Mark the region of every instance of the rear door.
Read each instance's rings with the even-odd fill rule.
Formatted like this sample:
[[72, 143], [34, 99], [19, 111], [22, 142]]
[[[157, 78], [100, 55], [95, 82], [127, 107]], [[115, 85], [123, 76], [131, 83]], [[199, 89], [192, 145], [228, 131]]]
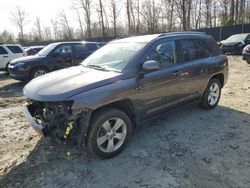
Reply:
[[95, 51], [96, 51], [98, 46], [94, 43], [78, 43], [80, 44], [75, 44], [73, 45], [74, 53], [74, 64], [77, 65], [78, 65], [91, 54]]
[[185, 73], [184, 77], [181, 79], [185, 79], [186, 81], [184, 86], [185, 90], [186, 98], [188, 99], [197, 97], [201, 96], [204, 86], [203, 71], [202, 67], [204, 63], [205, 62], [209, 61], [209, 59], [211, 55], [211, 50], [209, 47], [209, 40], [205, 38], [186, 38], [188, 39], [183, 39], [177, 40], [177, 44], [179, 51], [180, 51], [182, 60], [181, 59], [180, 63], [182, 66], [182, 72]]
[[73, 60], [72, 49], [72, 45], [70, 44], [61, 44], [54, 50], [50, 56], [50, 61], [53, 66], [54, 66], [54, 69], [60, 69], [68, 67], [73, 66]]
[[140, 79], [140, 88], [142, 104], [143, 108], [145, 111], [146, 115], [153, 115], [159, 112], [172, 107], [175, 106], [189, 95], [190, 95], [189, 90], [186, 85], [191, 85], [191, 81], [189, 77], [190, 76], [188, 70], [184, 64], [180, 64], [178, 58], [179, 56], [177, 51], [176, 44], [174, 40], [167, 40], [161, 42], [157, 44], [149, 51], [144, 60], [144, 62], [149, 60], [153, 60], [157, 61], [160, 65], [160, 70], [149, 73], [144, 74], [143, 78]]
[[11, 60], [12, 59], [19, 58], [19, 57], [23, 57], [25, 54], [25, 53], [21, 46], [15, 45], [9, 45], [5, 46], [7, 47], [10, 52], [11, 50], [12, 56]]
[[2, 46], [0, 46], [0, 69], [5, 69], [6, 67], [6, 66], [10, 60], [10, 55], [6, 49]]

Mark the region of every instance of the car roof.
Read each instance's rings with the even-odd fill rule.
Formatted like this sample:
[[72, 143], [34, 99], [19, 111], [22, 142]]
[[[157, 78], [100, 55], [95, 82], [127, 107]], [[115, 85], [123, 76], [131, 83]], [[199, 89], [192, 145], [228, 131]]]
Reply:
[[231, 36], [241, 35], [246, 36], [250, 34], [250, 33], [241, 33], [232, 35]]
[[57, 45], [62, 44], [76, 44], [83, 43], [84, 45], [84, 43], [88, 44], [92, 43], [93, 44], [98, 44], [98, 42], [94, 42], [84, 41], [68, 41], [64, 42], [60, 42], [50, 43], [53, 44], [59, 44]]
[[131, 42], [143, 42], [147, 43], [157, 38], [171, 36], [194, 36], [201, 35], [203, 36], [207, 34], [203, 32], [198, 32], [190, 31], [188, 32], [173, 32], [165, 33], [153, 34], [147, 35], [135, 36], [119, 39], [113, 41], [110, 43], [114, 43]]
[[0, 45], [7, 46], [19, 46], [20, 47], [22, 45], [18, 44], [12, 44], [0, 43]]

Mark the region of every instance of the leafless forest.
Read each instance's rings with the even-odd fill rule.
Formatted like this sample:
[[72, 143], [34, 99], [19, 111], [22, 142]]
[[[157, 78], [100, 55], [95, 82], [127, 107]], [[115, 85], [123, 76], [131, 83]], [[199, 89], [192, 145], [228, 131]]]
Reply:
[[[26, 10], [21, 7], [16, 7], [9, 13], [9, 18], [18, 31], [18, 36], [14, 36], [13, 31], [2, 31], [0, 34], [0, 42], [23, 42], [49, 40], [59, 40], [84, 39], [94, 37], [120, 36], [125, 35], [146, 34], [151, 33], [175, 31], [187, 30], [203, 28], [246, 23], [250, 22], [250, 0], [120, 0], [72, 0], [72, 5], [66, 10], [60, 10], [55, 18], [50, 19], [50, 24], [45, 25], [39, 16], [33, 18], [29, 16], [29, 10]], [[68, 15], [68, 11], [74, 14], [74, 18], [77, 26], [73, 25], [70, 21], [72, 14]], [[26, 29], [30, 23], [33, 27], [30, 31]]]

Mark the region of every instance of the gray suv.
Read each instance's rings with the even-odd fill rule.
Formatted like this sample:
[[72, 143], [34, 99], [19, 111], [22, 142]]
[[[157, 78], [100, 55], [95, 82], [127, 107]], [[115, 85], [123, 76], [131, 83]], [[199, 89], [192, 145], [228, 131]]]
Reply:
[[35, 78], [24, 87], [24, 94], [28, 99], [24, 110], [24, 114], [35, 130], [45, 136], [51, 136], [73, 141], [80, 146], [86, 145], [91, 152], [102, 158], [110, 158], [121, 152], [128, 142], [133, 127], [141, 122], [157, 117], [173, 109], [192, 102], [200, 100], [203, 107], [207, 109], [212, 109], [216, 107], [221, 95], [221, 90], [228, 80], [228, 58], [222, 54], [214, 39], [210, 36], [203, 33], [191, 32], [159, 34], [125, 38], [113, 41], [96, 51], [78, 66], [64, 69]]

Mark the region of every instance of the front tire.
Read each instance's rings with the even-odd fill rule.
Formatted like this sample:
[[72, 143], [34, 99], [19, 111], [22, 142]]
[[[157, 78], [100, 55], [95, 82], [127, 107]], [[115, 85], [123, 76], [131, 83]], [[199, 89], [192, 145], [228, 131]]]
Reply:
[[36, 67], [38, 68], [34, 68], [31, 72], [30, 77], [30, 79], [33, 79], [39, 76], [41, 76], [49, 72], [48, 71], [46, 68], [42, 67]]
[[98, 157], [107, 159], [115, 156], [119, 154], [126, 146], [128, 141], [131, 134], [132, 128], [131, 122], [127, 114], [122, 111], [116, 109], [110, 108], [106, 108], [93, 115], [93, 121], [91, 122], [90, 129], [88, 136], [88, 147], [91, 153]]
[[207, 87], [203, 95], [202, 103], [202, 107], [206, 108], [207, 109], [212, 109], [216, 107], [220, 99], [221, 93], [221, 88], [222, 88], [221, 84], [219, 80], [215, 78], [212, 78], [209, 82]]

